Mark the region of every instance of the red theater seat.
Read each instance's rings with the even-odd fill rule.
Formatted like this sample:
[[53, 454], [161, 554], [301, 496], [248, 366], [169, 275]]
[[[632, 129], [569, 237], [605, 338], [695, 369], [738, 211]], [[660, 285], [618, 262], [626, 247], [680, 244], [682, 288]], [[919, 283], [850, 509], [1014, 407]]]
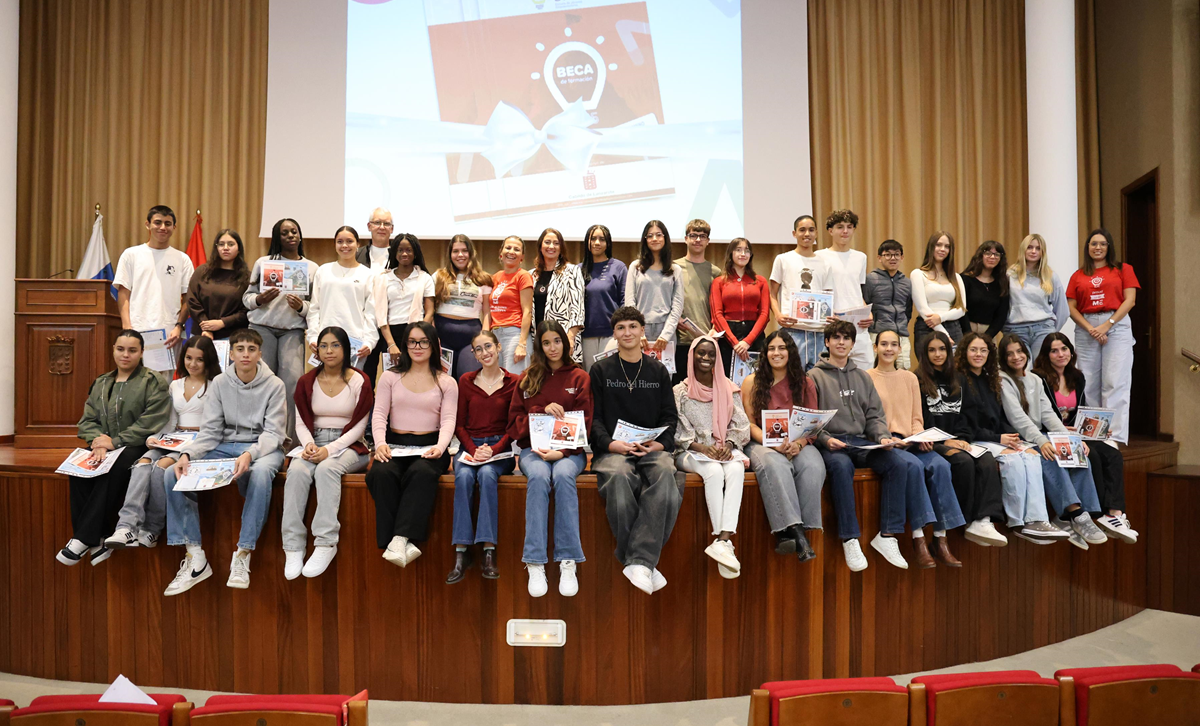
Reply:
[[203, 707], [191, 710], [190, 719], [193, 726], [254, 726], [264, 722], [269, 726], [367, 726], [367, 690], [351, 697], [339, 695], [285, 695], [269, 696], [247, 695], [222, 695], [210, 697]]
[[1055, 675], [1067, 693], [1074, 692], [1074, 699], [1064, 698], [1063, 724], [1082, 726], [1129, 726], [1133, 724], [1148, 724], [1159, 726], [1200, 722], [1196, 708], [1200, 701], [1200, 673], [1187, 672], [1174, 665], [1145, 665], [1070, 669], [1058, 670]]
[[1196, 664], [1191, 670], [1192, 672], [1196, 673], [1200, 673], [1200, 664]]
[[753, 692], [750, 708], [749, 726], [853, 726], [858, 724], [874, 726], [907, 726], [908, 697], [905, 689], [886, 676], [869, 678], [857, 678], [769, 682]]
[[153, 705], [99, 702], [100, 694], [66, 695], [42, 696], [34, 699], [28, 707], [7, 711], [0, 711], [0, 724], [10, 724], [14, 726], [74, 726], [84, 722], [89, 726], [170, 726], [177, 723], [174, 716], [176, 704], [190, 707], [183, 696], [175, 694], [149, 694], [157, 703]]
[[980, 723], [1031, 726], [1055, 726], [1059, 723], [1060, 693], [1058, 681], [1042, 677], [1033, 670], [1006, 671], [932, 675], [915, 677], [910, 685], [910, 726], [975, 726]]

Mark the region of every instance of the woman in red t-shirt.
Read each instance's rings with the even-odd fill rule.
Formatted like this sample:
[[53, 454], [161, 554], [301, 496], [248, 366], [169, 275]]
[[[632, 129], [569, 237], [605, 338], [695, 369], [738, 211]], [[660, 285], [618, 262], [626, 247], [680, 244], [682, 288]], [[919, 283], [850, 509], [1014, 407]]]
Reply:
[[726, 273], [715, 279], [710, 289], [710, 303], [713, 327], [724, 335], [717, 339], [723, 361], [731, 362], [734, 354], [746, 362], [750, 351], [761, 352], [763, 332], [767, 324], [771, 310], [768, 283], [764, 277], [755, 273], [752, 262], [753, 252], [747, 239], [739, 237], [732, 240], [727, 249], [724, 268]]
[[1071, 317], [1077, 326], [1075, 338], [1079, 369], [1085, 375], [1085, 397], [1095, 405], [1115, 410], [1113, 439], [1127, 443], [1130, 393], [1130, 376], [1133, 359], [1134, 340], [1128, 315], [1136, 300], [1136, 291], [1140, 287], [1132, 266], [1117, 261], [1112, 237], [1107, 230], [1100, 228], [1092, 231], [1087, 238], [1087, 253], [1082, 268], [1071, 276], [1067, 291]]
[[533, 279], [529, 272], [521, 268], [524, 258], [524, 242], [519, 236], [510, 236], [504, 240], [500, 254], [502, 270], [492, 275], [492, 290], [490, 300], [491, 329], [496, 335], [501, 345], [501, 367], [517, 375], [525, 370], [527, 361], [527, 342], [533, 314]]

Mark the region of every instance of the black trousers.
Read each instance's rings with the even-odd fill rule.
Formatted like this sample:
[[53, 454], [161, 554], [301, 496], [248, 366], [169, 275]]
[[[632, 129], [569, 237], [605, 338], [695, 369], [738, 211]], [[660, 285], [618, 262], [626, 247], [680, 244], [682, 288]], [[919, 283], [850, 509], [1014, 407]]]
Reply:
[[1125, 511], [1125, 493], [1123, 477], [1123, 456], [1120, 451], [1101, 441], [1089, 441], [1088, 445], [1090, 462], [1102, 510], [1105, 515], [1111, 510]]
[[[726, 336], [721, 336], [717, 340], [726, 374], [730, 374], [733, 357], [733, 345], [726, 340]], [[756, 321], [741, 321], [727, 320], [728, 325], [739, 341], [745, 338], [754, 327]], [[762, 353], [764, 336], [760, 334], [750, 346], [750, 351]], [[686, 367], [683, 374], [686, 378]]]
[[[429, 522], [435, 505], [439, 478], [448, 469], [450, 458], [446, 451], [437, 460], [418, 457], [394, 457], [388, 462], [374, 461], [366, 476], [367, 487], [375, 503], [376, 515], [377, 545], [381, 549], [386, 548], [394, 536], [401, 536], [415, 542], [427, 540]], [[439, 436], [438, 432], [426, 434], [399, 434], [389, 431], [386, 438], [390, 445], [426, 446], [436, 444]]]
[[69, 477], [70, 508], [74, 537], [89, 547], [96, 547], [115, 530], [119, 511], [123, 505], [131, 474], [131, 467], [148, 451], [144, 445], [136, 446], [131, 445], [124, 448], [108, 473], [94, 478]]
[[[371, 383], [372, 391], [376, 386], [381, 354], [386, 353], [389, 348], [386, 339], [381, 333], [377, 344], [361, 364]], [[404, 346], [404, 334], [408, 324], [388, 325], [396, 344]]]
[[1001, 482], [998, 465], [991, 453], [986, 453], [975, 459], [966, 452], [939, 443], [934, 446], [934, 451], [946, 458], [951, 467], [952, 482], [964, 516], [969, 523], [987, 517], [994, 523], [1004, 523], [1005, 517], [1002, 500]]

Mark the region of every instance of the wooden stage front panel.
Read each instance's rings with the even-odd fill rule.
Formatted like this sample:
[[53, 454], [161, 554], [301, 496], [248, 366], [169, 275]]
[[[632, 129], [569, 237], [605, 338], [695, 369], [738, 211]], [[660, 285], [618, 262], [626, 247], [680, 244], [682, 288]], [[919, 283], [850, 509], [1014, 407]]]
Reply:
[[[736, 541], [742, 577], [724, 581], [702, 550], [712, 540], [701, 482], [689, 479], [682, 510], [659, 567], [670, 584], [652, 597], [635, 590], [622, 576], [602, 504], [590, 477], [580, 477], [580, 519], [586, 562], [579, 566], [580, 593], [573, 599], [557, 595], [557, 568], [549, 567], [550, 593], [539, 600], [528, 597], [520, 556], [524, 530], [524, 489], [517, 479], [502, 485], [500, 496], [500, 580], [484, 582], [477, 567], [458, 585], [443, 584], [451, 563], [452, 484], [443, 484], [424, 555], [404, 571], [384, 561], [374, 543], [374, 508], [361, 476], [347, 479], [341, 506], [341, 544], [333, 566], [320, 579], [284, 581], [279, 526], [283, 487], [277, 486], [267, 527], [253, 558], [250, 590], [231, 590], [224, 585], [240, 519], [241, 499], [232, 486], [203, 497], [202, 531], [215, 576], [183, 595], [167, 599], [160, 594], [179, 566], [182, 548], [119, 551], [106, 563], [66, 568], [53, 559], [71, 533], [66, 479], [50, 473], [64, 453], [0, 450], [0, 549], [0, 671], [63, 680], [109, 682], [122, 672], [141, 686], [267, 693], [351, 693], [367, 687], [375, 698], [455, 702], [621, 705], [743, 695], [767, 680], [897, 674], [1004, 656], [1064, 640], [1122, 620], [1148, 606], [1147, 553], [1162, 550], [1155, 537], [1196, 535], [1193, 512], [1181, 520], [1191, 532], [1147, 531], [1148, 472], [1174, 465], [1177, 445], [1145, 444], [1127, 452], [1126, 469], [1129, 515], [1144, 535], [1137, 545], [1105, 544], [1085, 553], [1066, 544], [1040, 547], [1012, 537], [1008, 548], [980, 548], [952, 532], [951, 543], [964, 568], [902, 571], [889, 566], [865, 544], [878, 529], [877, 483], [864, 473], [855, 483], [869, 569], [856, 575], [846, 570], [838, 537], [829, 529], [813, 539], [819, 558], [806, 564], [775, 554], [759, 493], [748, 476]], [[509, 648], [505, 642], [505, 621], [514, 618], [561, 618], [568, 624], [565, 648]], [[911, 558], [911, 541], [905, 536], [901, 549]], [[825, 522], [835, 522], [827, 500]]]

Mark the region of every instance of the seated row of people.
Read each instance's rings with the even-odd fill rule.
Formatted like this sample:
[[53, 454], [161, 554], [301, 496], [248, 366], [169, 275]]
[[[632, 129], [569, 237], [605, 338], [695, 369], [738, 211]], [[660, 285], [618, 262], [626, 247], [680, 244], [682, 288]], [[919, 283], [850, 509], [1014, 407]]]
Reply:
[[[282, 528], [286, 578], [320, 576], [337, 553], [342, 476], [367, 469], [367, 487], [375, 503], [377, 544], [387, 562], [406, 568], [422, 555], [441, 477], [450, 468], [452, 441], [457, 436], [451, 584], [464, 580], [480, 544], [483, 577], [497, 579], [498, 481], [518, 465], [526, 480], [526, 530], [522, 556], [532, 597], [547, 594], [549, 499], [554, 498], [554, 551], [560, 595], [576, 595], [582, 552], [576, 479], [588, 467], [584, 443], [567, 429], [582, 426], [593, 455], [591, 465], [627, 579], [649, 594], [667, 585], [657, 564], [682, 502], [675, 471], [696, 472], [703, 481], [714, 540], [704, 549], [724, 578], [737, 578], [742, 567], [734, 546], [746, 470], [753, 468], [778, 553], [814, 558], [809, 532], [822, 529], [821, 490], [827, 479], [847, 566], [856, 572], [869, 566], [861, 545], [853, 482], [856, 467], [870, 468], [880, 476], [880, 530], [869, 544], [892, 565], [908, 568], [896, 538], [910, 529], [918, 567], [962, 566], [947, 544], [946, 531], [965, 526], [965, 538], [984, 547], [1008, 544], [997, 523], [1039, 545], [1065, 538], [1083, 549], [1108, 539], [1099, 526], [1126, 542], [1137, 539], [1123, 512], [1122, 462], [1118, 448], [1099, 442], [1088, 448], [1089, 468], [1060, 469], [1046, 433], [1063, 431], [1084, 398], [1069, 339], [1049, 336], [1033, 373], [1026, 373], [1027, 351], [1015, 335], [1001, 340], [1002, 360], [988, 338], [968, 332], [953, 356], [951, 339], [938, 330], [918, 342], [916, 374], [896, 367], [901, 341], [893, 330], [875, 335], [876, 367], [861, 371], [851, 358], [858, 330], [841, 320], [825, 327], [826, 356], [806, 374], [793, 336], [776, 331], [765, 339], [765, 353], [738, 390], [726, 376], [717, 338], [708, 333], [691, 341], [685, 379], [673, 387], [665, 366], [643, 352], [645, 320], [635, 307], [621, 307], [611, 317], [616, 348], [586, 373], [572, 357], [568, 333], [558, 321], [544, 320], [536, 329], [528, 368], [519, 377], [502, 369], [503, 345], [492, 331], [481, 331], [470, 343], [481, 368], [456, 381], [441, 370], [437, 330], [423, 321], [406, 327], [398, 363], [381, 375], [375, 395], [362, 371], [345, 365], [353, 352], [343, 329], [328, 327], [318, 334], [319, 365], [300, 378], [295, 395], [299, 447], [288, 453]], [[120, 448], [119, 459], [106, 476], [70, 480], [74, 536], [57, 558], [73, 565], [89, 554], [96, 565], [120, 547], [154, 547], [165, 522], [168, 544], [186, 547], [185, 559], [165, 595], [182, 593], [213, 574], [201, 542], [198, 493], [174, 490], [194, 460], [234, 459], [233, 478], [245, 500], [228, 586], [248, 588], [251, 555], [267, 519], [273, 483], [284, 462], [285, 386], [261, 361], [261, 336], [245, 328], [231, 335], [231, 368], [221, 374], [213, 342], [199, 335], [185, 344], [176, 380], [168, 384], [141, 365], [141, 336], [122, 330], [113, 349], [117, 368], [94, 382], [78, 430], [98, 461]], [[835, 413], [816, 436], [767, 446], [761, 413], [796, 406]], [[564, 424], [565, 448], [534, 447], [531, 414]], [[934, 425], [954, 436], [945, 442], [909, 444], [903, 440]], [[305, 511], [315, 485], [314, 550], [306, 562]], [[178, 452], [156, 449], [162, 436], [177, 431], [197, 432]], [[972, 444], [989, 441], [1006, 447], [994, 455]], [[369, 452], [364, 437], [369, 422], [377, 446]], [[924, 527], [933, 524], [933, 546], [927, 544]]]

